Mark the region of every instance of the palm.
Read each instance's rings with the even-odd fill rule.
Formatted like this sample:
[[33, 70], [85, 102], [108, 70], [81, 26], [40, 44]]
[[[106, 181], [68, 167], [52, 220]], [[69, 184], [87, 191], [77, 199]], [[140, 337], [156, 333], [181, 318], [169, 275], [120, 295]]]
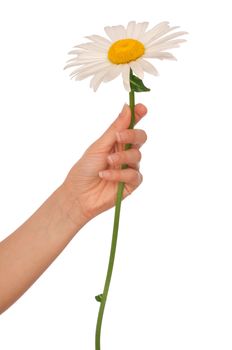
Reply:
[[[75, 190], [75, 195], [81, 205], [83, 211], [86, 216], [91, 218], [108, 209], [114, 206], [116, 197], [117, 189], [117, 182], [113, 182], [104, 180], [99, 177], [99, 173], [102, 169], [106, 169], [115, 168], [110, 166], [107, 161], [108, 152], [94, 152], [87, 150], [80, 160], [76, 163], [70, 171], [66, 181], [69, 181], [71, 185]], [[118, 146], [115, 146], [111, 152], [114, 152], [116, 147], [118, 150]]]

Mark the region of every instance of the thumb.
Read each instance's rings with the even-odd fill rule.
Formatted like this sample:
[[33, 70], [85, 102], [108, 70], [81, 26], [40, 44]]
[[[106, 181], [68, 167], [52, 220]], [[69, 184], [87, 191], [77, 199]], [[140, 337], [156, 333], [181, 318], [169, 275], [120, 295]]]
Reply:
[[116, 119], [97, 141], [95, 142], [95, 146], [97, 146], [105, 151], [110, 151], [112, 147], [117, 140], [116, 137], [116, 133], [126, 129], [129, 127], [131, 119], [131, 110], [128, 104], [125, 103], [122, 110], [121, 111]]

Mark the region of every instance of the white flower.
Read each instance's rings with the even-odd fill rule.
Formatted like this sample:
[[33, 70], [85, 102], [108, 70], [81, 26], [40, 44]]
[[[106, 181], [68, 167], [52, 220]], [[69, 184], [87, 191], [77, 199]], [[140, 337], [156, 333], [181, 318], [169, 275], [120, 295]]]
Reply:
[[128, 23], [127, 28], [121, 25], [111, 27], [107, 25], [104, 29], [109, 38], [108, 39], [98, 35], [86, 36], [91, 41], [75, 46], [69, 54], [73, 54], [77, 56], [70, 59], [64, 69], [77, 66], [77, 68], [69, 75], [76, 80], [81, 80], [93, 75], [89, 85], [96, 91], [102, 82], [107, 82], [114, 79], [120, 74], [122, 75], [124, 86], [127, 91], [130, 91], [130, 68], [142, 80], [145, 72], [158, 76], [158, 70], [146, 59], [156, 58], [162, 60], [162, 59], [177, 60], [173, 55], [165, 50], [179, 47], [179, 44], [186, 41], [185, 39], [176, 38], [184, 34], [189, 34], [183, 31], [169, 33], [178, 27], [170, 27], [168, 22], [162, 22], [146, 32], [149, 22], [137, 23], [133, 21]]

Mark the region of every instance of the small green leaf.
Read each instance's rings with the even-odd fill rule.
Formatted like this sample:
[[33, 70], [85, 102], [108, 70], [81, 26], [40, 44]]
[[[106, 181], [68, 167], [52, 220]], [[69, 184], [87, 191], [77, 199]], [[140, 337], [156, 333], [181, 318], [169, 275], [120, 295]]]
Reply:
[[131, 90], [135, 91], [136, 92], [143, 92], [150, 91], [150, 89], [146, 87], [141, 79], [134, 75], [132, 71], [130, 71], [130, 84]]
[[101, 302], [102, 300], [103, 294], [98, 294], [100, 295], [95, 296], [96, 301]]

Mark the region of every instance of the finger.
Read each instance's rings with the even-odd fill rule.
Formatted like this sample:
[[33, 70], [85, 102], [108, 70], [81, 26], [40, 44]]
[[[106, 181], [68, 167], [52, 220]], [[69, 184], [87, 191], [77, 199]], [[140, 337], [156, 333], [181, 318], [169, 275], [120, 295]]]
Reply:
[[145, 143], [147, 139], [147, 135], [145, 131], [144, 130], [134, 129], [128, 129], [120, 132], [117, 132], [116, 135], [118, 143], [127, 144], [127, 143], [135, 145], [139, 145], [140, 147]]
[[[115, 129], [120, 129], [116, 131], [118, 131], [126, 129], [129, 127], [131, 120], [131, 110], [129, 105], [127, 104], [125, 104], [122, 110], [116, 119], [111, 125], [108, 129], [107, 131], [115, 131]], [[135, 124], [136, 124], [147, 114], [147, 110], [146, 106], [140, 103], [138, 104], [136, 104], [134, 109], [135, 115]]]
[[[130, 124], [131, 118], [131, 112], [130, 107], [126, 104], [125, 104], [121, 112], [114, 122], [111, 125], [104, 133], [95, 143], [95, 147], [97, 147], [99, 151], [100, 150], [104, 149], [105, 152], [109, 151], [117, 140], [116, 137], [116, 132], [120, 132], [128, 128]], [[138, 123], [147, 112], [147, 108], [142, 104], [137, 104], [135, 107], [135, 123]]]
[[116, 166], [116, 167], [123, 164], [128, 164], [126, 165], [131, 166], [137, 169], [138, 167], [138, 163], [140, 162], [142, 155], [141, 157], [141, 152], [137, 149], [128, 149], [130, 150], [118, 152], [110, 154], [107, 158], [108, 162], [111, 166]]
[[[135, 105], [135, 124], [136, 124], [147, 114], [147, 110], [146, 106], [140, 103]], [[129, 128], [129, 125], [128, 126]]]
[[119, 182], [123, 182], [132, 188], [135, 188], [141, 184], [143, 178], [140, 172], [136, 170], [129, 168], [128, 169], [118, 170], [114, 170], [112, 169], [106, 170], [99, 172], [99, 176], [104, 179], [108, 181]]

